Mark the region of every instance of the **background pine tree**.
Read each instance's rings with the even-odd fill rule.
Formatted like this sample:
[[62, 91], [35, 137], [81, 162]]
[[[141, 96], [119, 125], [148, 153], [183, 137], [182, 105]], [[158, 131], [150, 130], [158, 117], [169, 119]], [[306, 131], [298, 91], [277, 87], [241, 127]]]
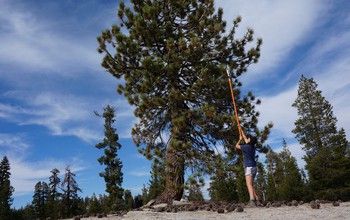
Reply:
[[35, 214], [35, 217], [39, 219], [45, 219], [48, 217], [49, 217], [48, 203], [49, 187], [47, 183], [43, 181], [44, 182], [38, 181], [40, 182], [37, 182], [34, 188], [34, 193], [32, 202], [32, 206]]
[[266, 199], [267, 185], [267, 174], [263, 163], [259, 162], [257, 162], [257, 166], [258, 172], [255, 179], [255, 188], [260, 200], [263, 201], [267, 200]]
[[[110, 207], [114, 210], [119, 210], [123, 209], [124, 203], [123, 196], [124, 190], [121, 186], [123, 181], [122, 164], [121, 160], [118, 157], [118, 151], [122, 147], [118, 141], [119, 137], [113, 125], [115, 121], [115, 108], [107, 105], [104, 109], [102, 116], [105, 120], [104, 129], [104, 134], [105, 136], [102, 142], [98, 143], [95, 147], [99, 149], [104, 149], [104, 155], [98, 158], [98, 162], [102, 165], [105, 165], [105, 171], [100, 173], [99, 175], [104, 178], [106, 185], [106, 192], [109, 193], [109, 203]], [[95, 112], [96, 115], [101, 117], [101, 115]]]
[[313, 78], [307, 78], [302, 76], [299, 82], [298, 95], [292, 106], [297, 108], [299, 117], [296, 121], [293, 131], [306, 153], [305, 159], [309, 178], [309, 184], [315, 198], [329, 199], [333, 200], [337, 199], [350, 200], [350, 169], [349, 146], [343, 129], [337, 130], [336, 124], [337, 120], [333, 113], [331, 104], [322, 96], [322, 92], [317, 89], [317, 85]]
[[153, 199], [155, 199], [163, 192], [165, 183], [165, 161], [163, 160], [154, 160], [152, 165], [151, 176], [149, 181], [148, 196], [147, 201], [149, 201]]
[[[231, 68], [230, 77], [234, 78], [233, 83], [242, 124], [246, 131], [253, 131], [258, 132], [256, 128], [258, 114], [255, 110], [255, 104], [260, 103], [252, 94], [242, 95], [240, 91], [241, 84], [237, 78], [246, 71], [249, 65], [258, 61], [260, 53], [261, 38], [251, 49], [246, 48], [253, 43], [253, 30], [249, 29], [241, 39], [235, 39], [235, 33], [241, 18], [237, 18], [233, 23], [233, 28], [226, 33], [226, 22], [222, 20], [223, 10], [215, 11], [214, 0], [186, 1], [154, 0], [152, 1], [131, 1], [132, 9], [126, 7], [124, 3], [120, 3], [118, 13], [119, 23], [112, 26], [111, 30], [104, 31], [98, 38], [100, 45], [98, 52], [105, 54], [102, 65], [105, 69], [118, 79], [122, 78], [126, 81], [118, 86], [118, 92], [126, 97], [131, 105], [135, 106], [135, 114], [140, 120], [131, 131], [136, 144], [147, 158], [151, 158], [158, 149], [165, 146], [159, 142], [166, 143], [166, 168], [165, 191], [158, 197], [157, 202], [167, 201], [173, 199], [181, 199], [183, 193], [184, 179], [184, 171], [188, 166], [205, 171], [213, 162], [214, 147], [219, 144], [229, 148], [238, 137], [225, 70], [226, 65]], [[267, 127], [261, 136], [268, 133]]]
[[237, 182], [236, 175], [233, 168], [232, 161], [228, 158], [224, 158], [220, 155], [218, 155], [215, 164], [214, 174], [211, 177], [209, 192], [210, 200], [215, 202], [224, 201], [231, 202], [238, 201], [237, 188]]
[[134, 208], [134, 200], [132, 194], [130, 190], [125, 190], [124, 193], [125, 208], [123, 209], [128, 210], [130, 210]]
[[57, 169], [55, 168], [50, 171], [52, 175], [49, 178], [49, 186], [48, 207], [48, 212], [51, 219], [58, 219], [60, 215], [60, 198], [61, 194], [59, 191], [59, 185], [61, 181], [59, 177], [59, 175], [60, 171]]
[[282, 188], [280, 187], [284, 177], [283, 165], [281, 159], [278, 154], [271, 149], [270, 149], [268, 154], [266, 156], [266, 161], [265, 161], [267, 169], [268, 174], [267, 175], [267, 194], [266, 198], [268, 201], [281, 200], [279, 190]]
[[11, 185], [10, 176], [11, 176], [10, 167], [10, 163], [7, 157], [8, 156], [4, 156], [0, 164], [0, 219], [5, 219], [3, 220], [11, 219], [11, 207], [13, 200], [12, 193], [13, 195], [14, 189]]
[[81, 213], [81, 210], [79, 210], [79, 205], [80, 199], [77, 193], [82, 191], [79, 187], [75, 179], [76, 174], [72, 173], [69, 166], [67, 166], [65, 170], [65, 173], [64, 178], [61, 184], [61, 190], [63, 191], [61, 203], [62, 213], [62, 217], [66, 217], [65, 218], [74, 216]]
[[279, 199], [289, 201], [296, 200], [300, 201], [301, 200], [305, 200], [305, 184], [302, 179], [302, 175], [296, 161], [295, 157], [292, 156], [288, 148], [285, 139], [282, 143], [283, 149], [278, 155], [281, 160], [282, 165], [283, 169], [283, 176], [278, 190], [279, 194]]

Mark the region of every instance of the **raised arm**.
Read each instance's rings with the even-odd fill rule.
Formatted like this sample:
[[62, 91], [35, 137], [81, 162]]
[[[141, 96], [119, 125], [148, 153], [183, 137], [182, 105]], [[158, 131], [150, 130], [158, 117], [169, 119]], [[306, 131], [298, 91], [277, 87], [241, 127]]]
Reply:
[[242, 136], [240, 136], [240, 138], [238, 142], [237, 142], [235, 147], [238, 149], [241, 149], [240, 144], [240, 143], [242, 140]]
[[246, 144], [249, 142], [248, 139], [244, 133], [242, 129], [241, 131], [242, 135], [244, 140]]

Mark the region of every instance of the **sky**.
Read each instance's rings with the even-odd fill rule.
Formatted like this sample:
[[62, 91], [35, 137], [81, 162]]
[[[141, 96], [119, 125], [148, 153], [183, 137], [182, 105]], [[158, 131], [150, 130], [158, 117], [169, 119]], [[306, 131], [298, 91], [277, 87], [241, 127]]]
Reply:
[[[61, 171], [61, 179], [67, 165], [75, 175], [82, 192], [82, 197], [105, 193], [105, 185], [103, 179], [97, 174], [104, 169], [96, 160], [104, 153], [94, 147], [103, 139], [103, 119], [94, 115], [94, 111], [102, 113], [105, 106], [110, 105], [116, 108], [116, 127], [122, 149], [118, 152], [123, 164], [124, 181], [122, 187], [131, 190], [134, 196], [141, 192], [141, 188], [147, 183], [150, 176], [150, 163], [137, 152], [137, 148], [131, 140], [130, 131], [137, 119], [133, 115], [133, 107], [129, 105], [123, 96], [118, 95], [116, 91], [119, 81], [106, 72], [100, 65], [103, 56], [97, 53], [98, 44], [96, 38], [101, 32], [118, 22], [117, 16], [118, 0], [0, 0], [0, 158], [8, 156], [11, 168], [11, 184], [15, 188], [13, 206], [19, 208], [31, 202], [35, 184], [39, 181], [49, 182], [50, 171], [55, 168]], [[236, 36], [240, 36], [249, 28], [254, 28], [255, 36], [263, 39], [261, 57], [258, 63], [251, 66], [241, 79], [244, 90], [253, 92], [263, 103], [257, 109], [261, 112], [258, 125], [262, 127], [272, 121], [274, 125], [267, 143], [276, 151], [280, 151], [283, 139], [287, 140], [287, 145], [301, 168], [306, 164], [302, 159], [304, 152], [291, 131], [297, 118], [297, 110], [291, 106], [297, 96], [298, 82], [302, 74], [308, 78], [313, 77], [324, 97], [332, 104], [338, 128], [344, 128], [348, 138], [350, 130], [350, 104], [347, 100], [350, 89], [350, 2], [346, 0], [286, 0], [282, 1], [270, 0], [216, 0], [215, 5], [224, 9], [224, 18], [230, 28], [234, 18], [240, 15], [243, 19]]]

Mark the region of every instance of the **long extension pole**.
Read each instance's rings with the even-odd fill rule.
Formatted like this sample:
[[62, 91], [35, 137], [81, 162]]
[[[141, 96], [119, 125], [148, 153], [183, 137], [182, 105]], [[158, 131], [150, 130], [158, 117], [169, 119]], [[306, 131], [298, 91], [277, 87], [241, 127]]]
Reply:
[[239, 135], [242, 136], [242, 132], [241, 127], [239, 122], [238, 113], [235, 100], [234, 95], [233, 87], [232, 86], [232, 82], [228, 66], [226, 69], [228, 77], [229, 85], [231, 93], [232, 101], [233, 105], [236, 118], [236, 121], [238, 129]]

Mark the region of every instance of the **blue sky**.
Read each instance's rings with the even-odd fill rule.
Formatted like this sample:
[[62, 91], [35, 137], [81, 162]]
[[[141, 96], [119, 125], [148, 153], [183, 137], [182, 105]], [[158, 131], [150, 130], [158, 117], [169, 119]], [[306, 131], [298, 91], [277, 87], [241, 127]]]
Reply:
[[[83, 192], [81, 196], [104, 193], [105, 186], [102, 178], [97, 175], [103, 169], [96, 160], [103, 152], [93, 147], [103, 139], [103, 120], [93, 115], [94, 111], [102, 112], [104, 107], [109, 104], [117, 108], [117, 117], [116, 126], [122, 148], [119, 154], [123, 164], [124, 179], [123, 188], [131, 190], [134, 195], [140, 192], [142, 186], [148, 182], [150, 167], [150, 163], [140, 155], [130, 138], [131, 127], [137, 121], [133, 114], [133, 109], [116, 91], [118, 81], [107, 73], [100, 65], [101, 57], [96, 50], [98, 46], [96, 38], [101, 32], [116, 22], [117, 1], [111, 0], [0, 0], [0, 157], [8, 156], [11, 164], [11, 183], [15, 187], [14, 206], [18, 208], [31, 202], [35, 183], [39, 181], [48, 181], [52, 168], [57, 168], [63, 173], [66, 165], [70, 165]], [[274, 127], [268, 143], [276, 150], [280, 151], [282, 138], [285, 138], [292, 153], [297, 159], [300, 167], [305, 164], [301, 159], [303, 152], [291, 132], [297, 117], [296, 109], [290, 107], [297, 95], [298, 81], [302, 74], [315, 79], [327, 100], [332, 104], [334, 113], [338, 120], [338, 127], [343, 127], [349, 137], [350, 125], [350, 104], [347, 100], [350, 88], [350, 2], [345, 0], [334, 1], [326, 0], [287, 0], [283, 1], [265, 0], [221, 0], [216, 2], [216, 6], [224, 8], [224, 18], [229, 24], [236, 16], [241, 15], [243, 20], [237, 34], [242, 35], [249, 26], [255, 30], [255, 36], [263, 38], [262, 54], [258, 64], [252, 66], [242, 78], [244, 89], [252, 91], [263, 103], [258, 107], [261, 114], [259, 125], [263, 126], [272, 120]]]

